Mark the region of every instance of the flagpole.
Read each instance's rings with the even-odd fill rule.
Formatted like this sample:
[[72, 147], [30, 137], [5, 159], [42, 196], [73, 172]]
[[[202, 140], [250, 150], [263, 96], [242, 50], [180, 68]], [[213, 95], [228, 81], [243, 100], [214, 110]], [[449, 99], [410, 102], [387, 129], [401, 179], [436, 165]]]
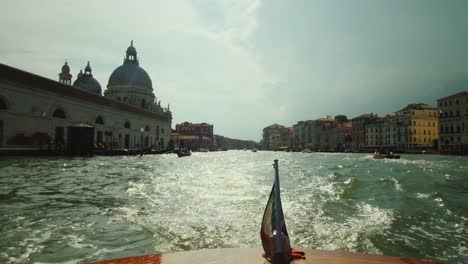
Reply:
[[274, 255], [272, 261], [273, 264], [283, 264], [285, 259], [285, 258], [282, 246], [282, 236], [283, 238], [282, 229], [282, 208], [280, 196], [280, 184], [279, 177], [278, 160], [276, 159], [274, 160], [275, 178], [275, 182], [274, 184], [275, 188], [274, 193], [275, 191], [275, 209], [274, 207], [275, 213], [275, 224], [274, 228], [276, 231], [276, 242], [275, 240], [276, 245]]

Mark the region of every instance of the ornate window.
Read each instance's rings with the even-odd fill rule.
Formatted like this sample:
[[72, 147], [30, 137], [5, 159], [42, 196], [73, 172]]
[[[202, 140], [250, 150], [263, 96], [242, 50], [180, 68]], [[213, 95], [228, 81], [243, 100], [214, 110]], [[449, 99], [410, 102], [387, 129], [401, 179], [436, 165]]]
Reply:
[[96, 124], [99, 124], [104, 125], [104, 121], [102, 117], [103, 116], [98, 116], [95, 121]]
[[126, 121], [124, 124], [124, 128], [131, 128], [131, 125], [129, 121]]
[[7, 105], [6, 100], [4, 100], [0, 95], [0, 110], [5, 110], [7, 109]]
[[57, 108], [53, 113], [53, 117], [58, 118], [65, 119], [66, 117], [66, 115], [63, 109], [61, 108]]

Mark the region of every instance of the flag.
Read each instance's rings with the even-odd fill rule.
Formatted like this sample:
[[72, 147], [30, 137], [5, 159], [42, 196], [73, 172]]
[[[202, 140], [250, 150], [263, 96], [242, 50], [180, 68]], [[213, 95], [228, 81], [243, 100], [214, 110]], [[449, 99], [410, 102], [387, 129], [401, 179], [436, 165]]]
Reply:
[[[279, 186], [279, 181], [278, 177], [275, 177], [275, 182], [273, 185], [263, 216], [260, 234], [261, 235], [262, 245], [265, 252], [264, 256], [269, 261], [275, 264], [279, 264], [288, 263], [291, 258], [291, 249], [289, 241], [289, 238], [282, 210], [281, 201], [279, 195], [279, 190], [274, 189]], [[276, 228], [281, 229], [281, 233], [276, 232]], [[273, 261], [274, 257], [278, 259], [279, 263], [275, 263], [278, 261]], [[280, 224], [277, 225], [277, 220]], [[276, 162], [275, 164], [275, 171], [276, 169]]]
[[[286, 264], [293, 259], [305, 259], [305, 253], [291, 248], [289, 237], [286, 226], [283, 213], [280, 196], [278, 162], [276, 159], [274, 165], [275, 171], [275, 179], [263, 216], [260, 233], [262, 244], [264, 251], [264, 256], [266, 259], [274, 264]], [[281, 232], [277, 232], [280, 228]]]

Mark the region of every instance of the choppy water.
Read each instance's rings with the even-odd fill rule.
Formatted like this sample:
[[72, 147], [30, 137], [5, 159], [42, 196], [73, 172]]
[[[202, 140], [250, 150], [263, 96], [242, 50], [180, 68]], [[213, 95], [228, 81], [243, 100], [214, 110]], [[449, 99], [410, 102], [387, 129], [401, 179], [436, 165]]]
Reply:
[[401, 160], [374, 160], [364, 154], [344, 154], [229, 151], [210, 153], [194, 153], [192, 157], [178, 158], [174, 155], [134, 157], [54, 158], [12, 158], [0, 160], [0, 263], [70, 263], [160, 252], [169, 252], [208, 248], [239, 247], [260, 247], [259, 228], [262, 215], [273, 180], [272, 159], [279, 158], [284, 211], [293, 246], [324, 249], [338, 249], [439, 260], [448, 263], [468, 263], [468, 157], [417, 155], [403, 156]]

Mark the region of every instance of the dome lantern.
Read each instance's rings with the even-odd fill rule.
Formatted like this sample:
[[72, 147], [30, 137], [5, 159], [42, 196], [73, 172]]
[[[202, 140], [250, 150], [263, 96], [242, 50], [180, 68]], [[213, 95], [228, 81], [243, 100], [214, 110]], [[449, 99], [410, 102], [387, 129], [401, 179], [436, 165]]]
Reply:
[[133, 45], [133, 40], [131, 40], [131, 45], [127, 48], [126, 53], [126, 58], [124, 59], [124, 63], [133, 63], [138, 65], [139, 64], [137, 56], [137, 52], [134, 46]]
[[87, 75], [91, 75], [92, 77], [92, 70], [90, 66], [90, 62], [88, 60], [87, 66], [85, 68], [84, 74]]

